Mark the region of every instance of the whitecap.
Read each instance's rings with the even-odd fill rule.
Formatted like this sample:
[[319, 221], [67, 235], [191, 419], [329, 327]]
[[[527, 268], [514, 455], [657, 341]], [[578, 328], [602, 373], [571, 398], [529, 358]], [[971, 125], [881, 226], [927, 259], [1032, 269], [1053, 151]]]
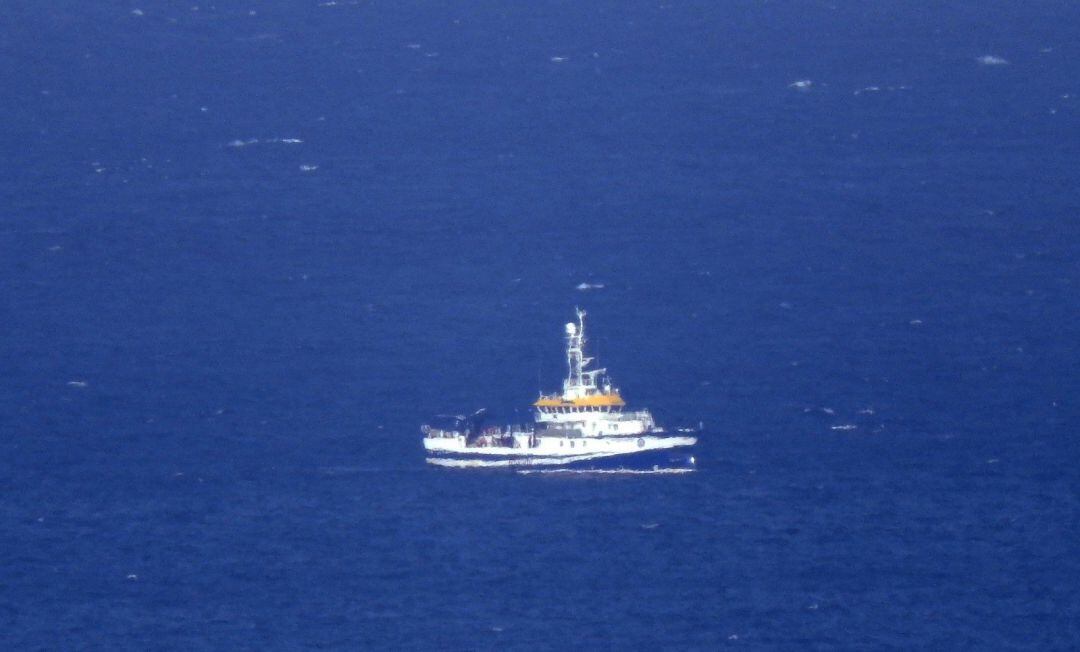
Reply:
[[1009, 62], [1004, 58], [1000, 56], [989, 54], [977, 58], [976, 61], [984, 65], [1007, 65]]
[[857, 429], [857, 426], [853, 424], [845, 424], [839, 425], [831, 426], [831, 430], [836, 431], [849, 431]]
[[67, 382], [67, 385], [71, 387], [82, 388], [86, 388], [89, 384], [85, 381], [81, 380], [72, 380]]
[[580, 291], [585, 291], [597, 289], [603, 289], [605, 286], [601, 283], [589, 283], [583, 282], [576, 286], [576, 289]]
[[569, 57], [561, 56], [552, 56], [550, 59], [551, 62], [556, 63], [562, 63], [567, 61]]
[[788, 88], [804, 91], [809, 91], [813, 84], [812, 80], [806, 79], [798, 80], [793, 82], [788, 85]]
[[299, 167], [300, 170], [306, 172], [312, 172], [318, 170], [319, 166], [311, 164], [301, 164]]
[[258, 144], [301, 144], [304, 142], [302, 139], [293, 137], [274, 137], [269, 139], [250, 138], [246, 140], [240, 139], [235, 139], [226, 144], [227, 146], [237, 148]]

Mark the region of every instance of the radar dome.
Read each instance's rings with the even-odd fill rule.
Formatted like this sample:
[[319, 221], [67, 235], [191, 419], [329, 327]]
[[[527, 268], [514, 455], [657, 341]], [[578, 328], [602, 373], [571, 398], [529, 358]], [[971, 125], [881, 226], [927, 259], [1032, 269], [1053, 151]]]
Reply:
[[576, 325], [572, 323], [567, 323], [565, 327], [566, 333], [571, 336], [575, 335], [577, 331]]

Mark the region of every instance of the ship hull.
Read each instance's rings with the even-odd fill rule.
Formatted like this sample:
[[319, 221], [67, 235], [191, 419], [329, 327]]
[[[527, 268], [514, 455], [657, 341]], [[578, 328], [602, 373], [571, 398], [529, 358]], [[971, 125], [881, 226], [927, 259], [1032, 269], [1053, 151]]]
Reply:
[[428, 450], [427, 462], [435, 466], [450, 468], [508, 469], [518, 471], [546, 471], [565, 470], [619, 472], [693, 471], [697, 465], [692, 448], [697, 439], [686, 437], [674, 437], [668, 442], [656, 437], [647, 449], [623, 452], [597, 451], [581, 452], [573, 454], [548, 454], [521, 449], [503, 448], [489, 448], [482, 451], [456, 450]]

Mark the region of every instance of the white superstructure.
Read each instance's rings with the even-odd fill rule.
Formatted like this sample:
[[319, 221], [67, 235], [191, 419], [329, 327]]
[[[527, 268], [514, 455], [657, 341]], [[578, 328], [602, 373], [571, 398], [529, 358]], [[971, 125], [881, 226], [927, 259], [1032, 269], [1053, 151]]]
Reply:
[[603, 368], [587, 370], [593, 358], [585, 356], [584, 347], [586, 342], [584, 321], [585, 311], [577, 309], [578, 323], [566, 323], [567, 355], [568, 373], [563, 382], [562, 394], [541, 395], [534, 405], [536, 422], [552, 428], [576, 429], [584, 436], [632, 436], [658, 430], [652, 415], [647, 409], [628, 411], [618, 389], [613, 387]]

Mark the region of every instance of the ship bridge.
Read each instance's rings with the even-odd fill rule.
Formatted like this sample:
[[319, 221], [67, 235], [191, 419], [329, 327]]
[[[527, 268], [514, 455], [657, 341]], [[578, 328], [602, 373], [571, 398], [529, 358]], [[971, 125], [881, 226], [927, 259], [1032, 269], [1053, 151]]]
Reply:
[[578, 323], [567, 323], [565, 329], [567, 340], [567, 354], [568, 374], [563, 383], [563, 390], [561, 394], [541, 395], [533, 405], [541, 415], [541, 419], [546, 415], [612, 413], [619, 413], [626, 404], [618, 389], [612, 387], [606, 376], [606, 369], [585, 369], [594, 359], [584, 355], [584, 347], [586, 343], [584, 321], [585, 311], [578, 309], [576, 313], [578, 318]]

